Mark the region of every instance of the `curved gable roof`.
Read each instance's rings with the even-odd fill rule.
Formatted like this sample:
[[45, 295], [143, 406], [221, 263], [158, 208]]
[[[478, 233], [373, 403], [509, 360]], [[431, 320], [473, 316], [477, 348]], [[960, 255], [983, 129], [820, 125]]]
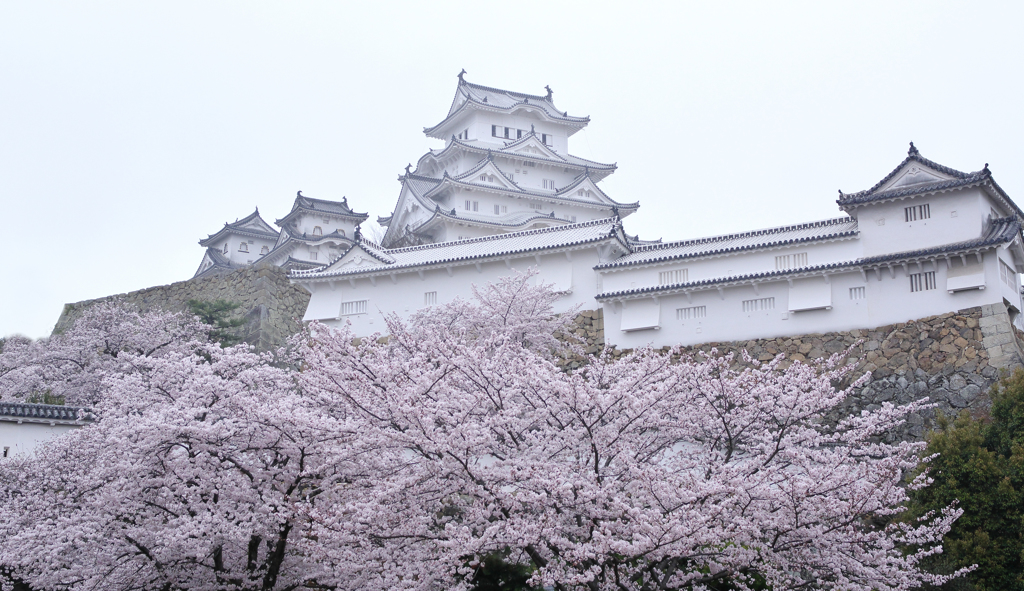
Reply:
[[454, 98], [445, 119], [432, 127], [424, 128], [424, 133], [429, 136], [444, 139], [440, 134], [448, 123], [459, 116], [461, 112], [469, 109], [486, 110], [509, 113], [526, 108], [532, 109], [541, 114], [544, 119], [565, 125], [571, 129], [581, 129], [589, 123], [589, 117], [580, 117], [568, 116], [567, 111], [559, 111], [553, 103], [550, 89], [547, 96], [533, 95], [470, 83], [463, 78], [464, 71], [459, 77], [459, 81]]

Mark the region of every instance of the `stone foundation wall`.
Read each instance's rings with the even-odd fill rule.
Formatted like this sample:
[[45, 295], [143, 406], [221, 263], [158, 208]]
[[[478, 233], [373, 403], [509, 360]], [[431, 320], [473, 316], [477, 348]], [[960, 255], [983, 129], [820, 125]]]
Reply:
[[[736, 368], [743, 365], [740, 353], [743, 349], [756, 360], [767, 361], [780, 354], [786, 355], [783, 367], [798, 361], [818, 359], [853, 348], [844, 362], [857, 364], [850, 382], [871, 371], [869, 382], [856, 390], [839, 412], [846, 414], [863, 409], [872, 409], [887, 401], [904, 404], [926, 396], [938, 406], [911, 416], [901, 431], [890, 434], [893, 439], [919, 438], [933, 425], [937, 410], [950, 415], [965, 409], [981, 409], [989, 406], [988, 391], [1001, 376], [1024, 365], [1024, 335], [1012, 325], [1005, 306], [996, 304], [870, 329], [734, 342], [712, 342], [683, 348], [682, 354], [701, 358], [716, 349], [719, 354], [736, 353]], [[596, 353], [607, 347], [615, 359], [628, 352], [605, 342], [602, 310], [580, 312], [574, 320], [574, 334], [583, 340], [589, 353]], [[567, 368], [578, 368], [581, 360], [566, 360]]]
[[240, 304], [235, 317], [243, 317], [246, 323], [239, 329], [244, 341], [255, 346], [260, 350], [269, 350], [283, 345], [287, 338], [301, 330], [301, 322], [311, 295], [303, 289], [289, 283], [285, 269], [267, 264], [257, 264], [214, 276], [189, 280], [98, 299], [66, 304], [54, 329], [55, 333], [64, 331], [77, 319], [85, 308], [95, 303], [119, 298], [144, 310], [160, 309], [172, 312], [186, 311], [188, 300], [212, 301], [224, 300]]

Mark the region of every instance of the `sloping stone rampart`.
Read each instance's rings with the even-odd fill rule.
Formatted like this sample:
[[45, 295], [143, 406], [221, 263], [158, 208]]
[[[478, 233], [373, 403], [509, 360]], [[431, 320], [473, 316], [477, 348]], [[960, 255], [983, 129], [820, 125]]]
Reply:
[[[734, 342], [707, 343], [682, 348], [682, 354], [701, 358], [715, 349], [721, 354], [735, 353], [735, 367], [743, 366], [741, 350], [760, 361], [768, 361], [780, 354], [786, 355], [782, 365], [823, 358], [852, 349], [844, 363], [855, 363], [856, 368], [849, 380], [855, 380], [870, 370], [872, 375], [867, 383], [856, 390], [839, 411], [845, 414], [878, 407], [883, 401], [904, 404], [927, 396], [938, 407], [911, 415], [901, 431], [890, 434], [893, 439], [920, 438], [933, 424], [937, 410], [950, 415], [965, 409], [983, 409], [989, 405], [988, 391], [1003, 375], [1022, 366], [1024, 334], [1014, 328], [1004, 305], [990, 305], [871, 329]], [[628, 352], [605, 343], [602, 310], [580, 312], [574, 320], [574, 335], [583, 340], [589, 353], [596, 353], [608, 346], [615, 359]], [[579, 367], [580, 360], [566, 360], [569, 368]]]
[[284, 345], [287, 338], [301, 330], [301, 322], [310, 298], [310, 293], [288, 281], [286, 270], [269, 264], [256, 264], [222, 274], [189, 280], [108, 297], [74, 303], [66, 305], [54, 329], [54, 333], [66, 330], [89, 305], [118, 298], [138, 307], [143, 311], [157, 309], [173, 312], [185, 311], [189, 300], [211, 301], [224, 300], [240, 304], [235, 316], [244, 318], [245, 322], [240, 331], [244, 341], [255, 346], [260, 350], [269, 350]]

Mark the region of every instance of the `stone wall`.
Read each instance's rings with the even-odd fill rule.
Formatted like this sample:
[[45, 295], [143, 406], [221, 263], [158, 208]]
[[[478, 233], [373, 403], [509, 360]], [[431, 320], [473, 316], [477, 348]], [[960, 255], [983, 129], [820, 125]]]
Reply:
[[[1002, 375], [1022, 367], [1024, 334], [1013, 327], [1005, 307], [1000, 304], [967, 309], [932, 317], [870, 329], [734, 342], [709, 343], [682, 348], [682, 354], [701, 358], [715, 348], [721, 354], [736, 353], [736, 367], [742, 366], [740, 351], [745, 350], [755, 359], [766, 362], [779, 354], [785, 354], [784, 366], [799, 361], [818, 359], [853, 348], [846, 361], [857, 364], [851, 382], [870, 370], [870, 381], [856, 390], [839, 411], [845, 414], [863, 409], [872, 409], [887, 401], [902, 404], [928, 396], [938, 407], [911, 415], [901, 431], [890, 434], [891, 438], [919, 438], [933, 425], [937, 409], [950, 416], [964, 409], [984, 409], [989, 403], [987, 392]], [[602, 310], [580, 312], [574, 320], [574, 334], [585, 342], [588, 352], [597, 353], [607, 346], [615, 359], [628, 352], [605, 343]], [[566, 360], [568, 368], [578, 367], [581, 360]]]
[[289, 337], [302, 329], [301, 321], [311, 295], [303, 289], [289, 283], [285, 269], [267, 264], [257, 264], [214, 276], [194, 279], [93, 300], [89, 300], [66, 305], [54, 329], [55, 333], [64, 331], [79, 317], [83, 309], [97, 302], [119, 298], [144, 310], [160, 309], [173, 312], [185, 311], [189, 300], [211, 301], [224, 300], [240, 304], [235, 317], [243, 317], [245, 322], [240, 331], [244, 341], [255, 346], [260, 350], [267, 350], [282, 346]]

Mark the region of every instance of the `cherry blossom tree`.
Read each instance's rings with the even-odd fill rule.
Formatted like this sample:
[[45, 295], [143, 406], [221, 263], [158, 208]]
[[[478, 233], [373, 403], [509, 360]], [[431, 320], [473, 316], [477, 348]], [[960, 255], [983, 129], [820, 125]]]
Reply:
[[129, 361], [121, 357], [122, 352], [135, 356], [160, 356], [172, 351], [188, 350], [206, 339], [210, 328], [190, 315], [157, 311], [144, 313], [118, 300], [97, 303], [88, 307], [66, 332], [37, 341], [21, 338], [8, 339], [0, 351], [0, 400], [29, 401], [42, 402], [52, 400], [72, 405], [90, 405], [100, 400], [103, 376], [130, 371]]
[[53, 441], [33, 457], [0, 462], [4, 494], [0, 511], [0, 564], [37, 589], [255, 590], [294, 589], [319, 580], [335, 580], [308, 548], [318, 543], [311, 535], [307, 514], [316, 506], [324, 485], [333, 487], [332, 499], [340, 499], [345, 479], [360, 472], [342, 453], [353, 433], [346, 420], [296, 389], [291, 371], [276, 366], [272, 357], [250, 353], [244, 345], [225, 350], [206, 344], [197, 353], [173, 352], [159, 357], [123, 351], [117, 356], [137, 369], [130, 372], [107, 371], [103, 380], [104, 394], [92, 408], [99, 420]]
[[[921, 559], [941, 551], [938, 540], [960, 513], [953, 507], [911, 525], [877, 525], [902, 512], [907, 496], [901, 478], [917, 466], [922, 443], [882, 444], [880, 436], [922, 405], [889, 406], [830, 423], [824, 419], [850, 391], [832, 388], [850, 374], [836, 356], [821, 363], [781, 365], [781, 359], [766, 363], [715, 356], [697, 361], [640, 349], [619, 361], [591, 356], [580, 370], [568, 374], [557, 367], [557, 344], [543, 336], [568, 331], [570, 315], [552, 315], [554, 295], [520, 275], [487, 288], [476, 306], [460, 301], [416, 314], [407, 324], [391, 316], [385, 345], [372, 338], [354, 344], [350, 334], [313, 325], [304, 354], [303, 388], [320, 393], [361, 422], [358, 443], [385, 465], [356, 504], [337, 502], [317, 506], [313, 514], [323, 551], [334, 560], [362, 562], [362, 588], [417, 589], [468, 588], [484, 558], [498, 552], [533, 570], [532, 583], [561, 589], [622, 590], [741, 588], [903, 589], [944, 580], [920, 571]], [[542, 318], [543, 330], [527, 328]]]
[[[77, 364], [92, 368], [87, 392], [98, 421], [42, 447], [37, 456], [0, 461], [0, 566], [38, 589], [282, 590], [287, 589], [468, 589], [497, 555], [536, 586], [567, 590], [743, 589], [764, 588], [905, 589], [945, 580], [921, 571], [920, 560], [941, 551], [938, 542], [960, 512], [951, 507], [912, 523], [897, 519], [907, 498], [904, 474], [916, 468], [922, 443], [885, 444], [880, 436], [922, 405], [883, 407], [830, 423], [826, 418], [850, 391], [832, 387], [850, 377], [839, 356], [817, 364], [766, 362], [715, 356], [693, 360], [639, 349], [617, 362], [606, 356], [585, 356], [580, 369], [566, 373], [558, 361], [585, 353], [568, 336], [572, 313], [554, 315], [557, 296], [526, 273], [474, 290], [476, 302], [457, 301], [418, 312], [408, 321], [387, 317], [388, 339], [362, 338], [314, 323], [282, 357], [208, 344], [191, 332], [161, 347], [114, 344], [100, 361]], [[129, 331], [131, 343], [151, 342]], [[926, 474], [909, 487], [927, 486]]]

